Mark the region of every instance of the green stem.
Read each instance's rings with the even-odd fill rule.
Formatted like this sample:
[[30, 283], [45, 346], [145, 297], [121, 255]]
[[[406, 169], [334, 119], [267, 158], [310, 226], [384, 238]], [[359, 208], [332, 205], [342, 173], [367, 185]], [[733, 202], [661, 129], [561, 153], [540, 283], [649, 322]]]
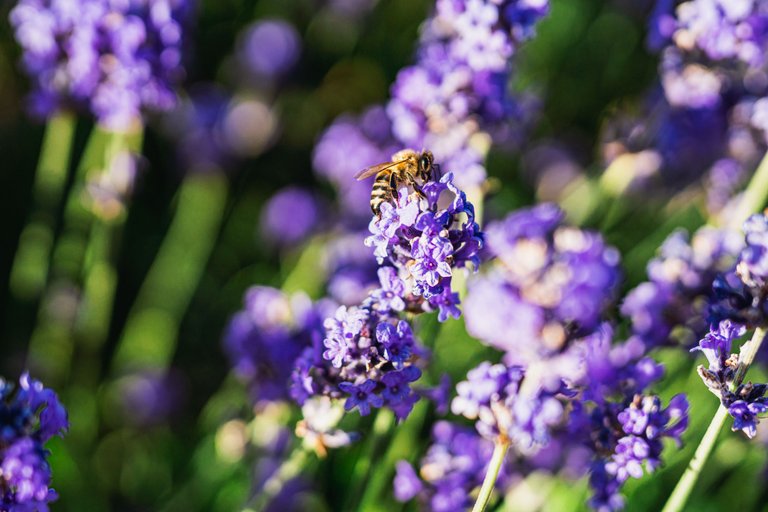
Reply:
[[76, 117], [70, 113], [62, 112], [49, 119], [46, 127], [37, 168], [33, 192], [34, 210], [21, 234], [10, 277], [11, 292], [17, 297], [29, 300], [37, 298], [44, 287], [48, 276], [49, 261], [53, 245], [56, 220], [67, 178], [76, 124]]
[[509, 442], [506, 438], [497, 440], [494, 446], [494, 450], [479, 494], [474, 506], [471, 512], [484, 512], [490, 499], [500, 470], [509, 447]]
[[717, 410], [692, 458], [685, 471], [666, 503], [662, 512], [678, 512], [682, 510], [712, 450], [722, 427], [728, 415], [728, 411], [723, 405], [719, 405]]
[[[86, 250], [86, 260], [83, 272], [83, 300], [79, 314], [77, 329], [83, 340], [91, 349], [100, 347], [106, 339], [109, 330], [117, 282], [117, 273], [115, 262], [126, 217], [124, 210], [110, 218], [102, 217], [94, 211], [93, 220]], [[143, 137], [143, 129], [134, 134], [111, 133], [105, 149], [104, 167], [94, 171], [98, 173], [117, 172], [114, 166], [131, 164], [123, 160], [126, 152], [140, 153]], [[127, 196], [123, 201], [128, 202]]]
[[113, 371], [119, 373], [140, 368], [167, 369], [175, 352], [179, 326], [202, 276], [218, 235], [228, 195], [228, 179], [221, 173], [195, 173], [188, 176], [181, 185], [175, 214], [169, 229], [154, 261], [142, 285], [128, 318], [113, 361]]
[[[362, 500], [371, 477], [371, 472], [372, 462], [378, 460], [384, 449], [390, 443], [384, 443], [390, 439], [388, 435], [394, 424], [394, 415], [391, 411], [384, 409], [380, 409], [377, 413], [371, 432], [369, 436], [368, 447], [365, 454], [362, 454], [356, 461], [351, 477], [351, 484], [348, 489], [347, 498], [347, 506], [344, 507], [345, 510], [358, 510], [360, 505], [359, 500]], [[352, 500], [358, 500], [357, 507], [352, 506]]]
[[[706, 431], [689, 464], [663, 508], [663, 512], [678, 512], [682, 511], [697, 481], [705, 463], [711, 453], [721, 429], [728, 415], [727, 409], [721, 404], [718, 408]], [[754, 331], [752, 339], [741, 347], [737, 373], [731, 386], [731, 390], [735, 390], [738, 386], [742, 384], [748, 370], [766, 336], [766, 330], [759, 328]]]
[[738, 205], [733, 212], [729, 214], [729, 219], [728, 226], [732, 229], [740, 229], [743, 222], [751, 214], [762, 209], [768, 198], [768, 151], [760, 163], [752, 177]]
[[67, 376], [73, 349], [72, 335], [74, 318], [71, 312], [75, 294], [78, 287], [93, 217], [82, 200], [86, 189], [86, 175], [94, 169], [103, 168], [105, 151], [109, 134], [96, 127], [91, 132], [76, 171], [74, 180], [65, 203], [63, 226], [53, 249], [45, 294], [40, 304], [35, 328], [30, 338], [27, 366], [50, 382], [59, 382]]

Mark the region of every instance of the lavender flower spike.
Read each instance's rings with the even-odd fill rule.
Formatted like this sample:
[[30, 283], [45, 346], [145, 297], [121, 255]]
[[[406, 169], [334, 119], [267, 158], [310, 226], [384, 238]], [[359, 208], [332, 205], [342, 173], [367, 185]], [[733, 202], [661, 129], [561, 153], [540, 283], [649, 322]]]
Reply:
[[25, 374], [20, 377], [17, 387], [0, 378], [0, 510], [7, 511], [48, 510], [48, 503], [56, 500], [58, 496], [50, 486], [52, 478], [50, 467], [47, 461], [49, 453], [44, 447], [45, 442], [54, 435], [62, 435], [69, 426], [67, 414], [54, 392]]
[[421, 192], [412, 191], [407, 187], [401, 188], [397, 197], [390, 203], [381, 204], [380, 216], [373, 216], [369, 226], [371, 234], [365, 241], [366, 245], [374, 247], [374, 253], [380, 264], [392, 265], [396, 270], [399, 281], [395, 282], [393, 271], [387, 271], [387, 287], [393, 286], [404, 287], [403, 295], [419, 298], [421, 302], [419, 309], [423, 311], [439, 310], [439, 321], [460, 316], [458, 294], [452, 290], [451, 283], [454, 271], [458, 268], [477, 269], [483, 242], [483, 234], [475, 220], [474, 207], [463, 192], [454, 186], [452, 173], [448, 173], [436, 181], [429, 181], [421, 187]]
[[58, 1], [20, 0], [11, 12], [10, 20], [23, 53], [22, 62], [33, 83], [32, 106], [35, 113], [46, 117], [63, 107], [89, 110], [106, 128], [124, 130], [132, 127], [145, 111], [166, 111], [176, 104], [175, 85], [184, 75], [182, 64], [183, 19], [189, 11], [189, 2], [185, 0], [129, 0], [118, 2], [88, 0]]

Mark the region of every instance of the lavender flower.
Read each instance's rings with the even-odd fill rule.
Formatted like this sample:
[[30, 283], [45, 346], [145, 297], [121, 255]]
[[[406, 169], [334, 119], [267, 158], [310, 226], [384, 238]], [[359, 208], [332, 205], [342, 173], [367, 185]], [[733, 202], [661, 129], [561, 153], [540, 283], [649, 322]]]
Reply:
[[[468, 509], [474, 503], [470, 492], [481, 484], [493, 449], [493, 443], [479, 436], [472, 430], [444, 421], [438, 421], [433, 428], [433, 442], [420, 462], [418, 475], [407, 461], [398, 462], [394, 485], [394, 492], [397, 500], [403, 502], [416, 498], [425, 510], [444, 512], [455, 512]], [[510, 478], [508, 465], [504, 465], [496, 483], [496, 487], [504, 489]]]
[[768, 15], [759, 3], [755, 1], [730, 2], [699, 0], [690, 0], [679, 5], [677, 9], [677, 29], [673, 36], [679, 45], [685, 47], [693, 44], [713, 60], [736, 59], [751, 67], [759, 67], [766, 64], [766, 53], [768, 41]]
[[406, 286], [406, 294], [424, 298], [421, 310], [439, 310], [439, 320], [444, 321], [450, 316], [458, 317], [458, 294], [451, 289], [451, 282], [454, 269], [468, 267], [476, 269], [479, 263], [479, 254], [483, 241], [483, 235], [474, 217], [474, 207], [467, 199], [465, 194], [453, 185], [452, 174], [448, 173], [438, 181], [429, 181], [422, 186], [423, 197], [415, 193], [409, 195], [408, 188], [402, 188], [393, 204], [382, 203], [380, 216], [374, 216], [369, 225], [371, 236], [366, 239], [366, 245], [374, 247], [374, 252], [380, 264], [386, 262], [395, 266], [398, 270], [399, 277]]
[[[743, 347], [739, 354], [731, 353], [733, 342], [749, 330], [765, 326], [768, 321], [766, 315], [768, 308], [766, 304], [766, 269], [765, 256], [768, 249], [768, 217], [764, 214], [757, 214], [750, 217], [744, 225], [746, 243], [740, 254], [735, 267], [717, 276], [713, 283], [714, 297], [709, 306], [710, 332], [703, 336], [695, 350], [703, 352], [709, 363], [708, 368], [698, 366], [698, 372], [708, 389], [715, 394], [734, 419], [733, 430], [741, 430], [750, 438], [754, 437], [759, 414], [768, 411], [768, 384], [741, 383], [743, 375], [737, 379], [737, 370], [750, 362], [742, 360]], [[750, 339], [745, 344], [756, 342]]]
[[62, 108], [82, 108], [88, 110], [106, 127], [116, 130], [128, 129], [139, 120], [142, 112], [169, 110], [176, 101], [174, 87], [183, 75], [182, 61], [183, 19], [189, 9], [187, 2], [179, 0], [109, 2], [101, 0], [77, 0], [73, 2], [42, 0], [21, 0], [9, 15], [16, 37], [23, 50], [23, 66], [34, 82], [33, 111], [45, 117]]
[[51, 486], [51, 471], [47, 461], [49, 452], [44, 449], [45, 442], [55, 435], [62, 435], [68, 427], [67, 413], [54, 392], [25, 374], [20, 377], [18, 387], [0, 379], [0, 509], [13, 511], [30, 510], [48, 511], [48, 502], [56, 500], [58, 496]]
[[340, 304], [350, 306], [362, 303], [371, 292], [382, 286], [382, 296], [378, 298], [385, 302], [389, 300], [397, 300], [395, 296], [388, 295], [389, 282], [382, 279], [379, 268], [364, 244], [367, 232], [360, 231], [336, 233], [325, 245], [324, 252], [321, 263], [328, 276], [326, 288], [329, 295], [332, 299]]
[[522, 367], [516, 366], [493, 365], [485, 362], [468, 372], [466, 381], [457, 384], [457, 396], [453, 401], [451, 407], [452, 412], [477, 421], [476, 426], [481, 435], [493, 441], [500, 436], [512, 440], [520, 451], [535, 452], [537, 448], [548, 442], [551, 428], [564, 420], [564, 409], [558, 397], [566, 391], [563, 384], [551, 390], [541, 388], [534, 385], [532, 390], [524, 383], [525, 371]]
[[294, 363], [306, 347], [310, 347], [322, 337], [322, 319], [326, 306], [322, 304], [314, 305], [304, 294], [296, 294], [290, 297], [275, 288], [256, 286], [247, 290], [244, 309], [234, 315], [230, 321], [224, 340], [225, 349], [237, 375], [248, 383], [255, 401], [264, 400], [268, 401], [288, 399], [291, 374], [294, 368]]
[[[571, 425], [573, 439], [580, 439], [593, 450], [594, 455], [590, 473], [590, 485], [594, 492], [589, 504], [596, 510], [621, 510], [625, 501], [620, 494], [621, 485], [629, 478], [642, 478], [644, 468], [650, 473], [661, 465], [662, 440], [666, 437], [674, 440], [680, 446], [681, 436], [688, 424], [688, 402], [684, 395], [677, 395], [671, 399], [668, 407], [663, 409], [659, 397], [642, 394], [627, 394], [638, 387], [636, 382], [622, 390], [622, 394], [631, 398], [625, 398], [620, 401], [588, 401], [577, 406], [572, 414]], [[631, 363], [622, 369], [617, 366], [624, 373], [637, 364]]]
[[[421, 371], [415, 364], [425, 352], [418, 347], [409, 323], [399, 318], [402, 309], [393, 309], [402, 303], [407, 309], [412, 299], [404, 296], [394, 299], [391, 288], [387, 291], [375, 289], [361, 305], [349, 307], [339, 306], [334, 315], [325, 319], [322, 345], [316, 343], [304, 350], [296, 362], [292, 375], [291, 394], [301, 404], [311, 397], [322, 396], [345, 400], [345, 410], [357, 409], [361, 415], [369, 414], [372, 408], [389, 407], [400, 420], [406, 418], [420, 396], [411, 387], [411, 383], [419, 379]], [[390, 275], [386, 271], [380, 273], [383, 282], [388, 282]]]
[[394, 135], [402, 145], [413, 147], [428, 147], [448, 168], [460, 170], [457, 174], [457, 183], [464, 188], [478, 185], [486, 177], [483, 164], [489, 136], [499, 143], [506, 142], [518, 126], [508, 120], [525, 118], [523, 102], [515, 102], [505, 89], [511, 74], [509, 61], [519, 43], [534, 35], [534, 24], [548, 12], [548, 1], [534, 1], [438, 0], [435, 15], [426, 21], [423, 27], [415, 65], [401, 70], [392, 89], [392, 98], [387, 107]]
[[264, 80], [274, 81], [292, 69], [298, 61], [301, 48], [300, 36], [292, 25], [279, 19], [264, 19], [256, 22], [246, 28], [240, 39], [237, 57], [245, 74], [263, 83]]
[[732, 266], [743, 244], [738, 233], [705, 226], [697, 231], [690, 240], [685, 232], [677, 231], [671, 234], [661, 246], [659, 256], [648, 263], [649, 280], [629, 292], [621, 308], [622, 314], [631, 319], [633, 334], [643, 341], [649, 348], [674, 342], [689, 344], [704, 335], [709, 326], [709, 305], [714, 299], [715, 293], [711, 287], [715, 277]]
[[304, 240], [317, 228], [320, 221], [323, 217], [322, 207], [316, 197], [310, 192], [298, 187], [287, 187], [274, 194], [264, 206], [261, 215], [261, 232], [268, 239], [276, 243], [289, 246], [298, 244]]
[[467, 328], [470, 333], [485, 342], [507, 352], [513, 363], [524, 364], [564, 350], [569, 341], [590, 334], [599, 326], [603, 313], [613, 300], [619, 280], [619, 256], [616, 250], [605, 245], [599, 234], [568, 227], [562, 224], [563, 214], [555, 205], [545, 204], [513, 213], [502, 221], [488, 226], [488, 251], [498, 259], [495, 271], [470, 283], [467, 301]]

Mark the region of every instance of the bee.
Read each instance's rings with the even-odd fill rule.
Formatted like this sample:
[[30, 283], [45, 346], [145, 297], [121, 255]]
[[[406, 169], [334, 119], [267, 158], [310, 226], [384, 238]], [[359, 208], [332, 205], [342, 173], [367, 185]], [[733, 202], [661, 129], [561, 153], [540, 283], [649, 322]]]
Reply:
[[397, 196], [398, 188], [401, 184], [411, 186], [418, 194], [423, 195], [417, 180], [424, 182], [429, 180], [435, 167], [432, 152], [425, 150], [419, 153], [411, 149], [405, 149], [393, 154], [391, 161], [379, 164], [363, 169], [354, 176], [358, 180], [362, 180], [371, 176], [376, 176], [372, 190], [370, 204], [372, 212], [379, 216], [382, 203], [394, 200]]

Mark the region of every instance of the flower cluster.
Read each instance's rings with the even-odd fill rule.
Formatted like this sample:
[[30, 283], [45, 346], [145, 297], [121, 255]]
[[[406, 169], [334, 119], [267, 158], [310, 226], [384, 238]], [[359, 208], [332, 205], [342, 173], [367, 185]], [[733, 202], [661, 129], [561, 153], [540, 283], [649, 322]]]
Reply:
[[0, 378], [0, 509], [12, 511], [33, 510], [48, 511], [48, 503], [58, 498], [56, 493], [51, 487], [51, 471], [47, 461], [48, 453], [43, 446], [53, 435], [61, 435], [68, 427], [67, 413], [54, 392], [24, 373], [16, 386]]
[[399, 276], [394, 281], [381, 284], [385, 289], [397, 286], [405, 286], [403, 293], [424, 298], [421, 308], [427, 311], [439, 309], [439, 320], [444, 321], [450, 316], [457, 317], [461, 314], [458, 309], [459, 297], [451, 288], [452, 276], [456, 268], [470, 267], [476, 270], [479, 264], [479, 255], [483, 242], [483, 234], [475, 221], [474, 208], [464, 192], [455, 187], [452, 174], [448, 173], [436, 181], [430, 181], [424, 184], [420, 193], [410, 193], [407, 187], [400, 189], [399, 195], [392, 203], [386, 202], [381, 205], [380, 216], [374, 216], [369, 225], [371, 236], [366, 239], [365, 244], [374, 247], [374, 253], [380, 264], [387, 263], [397, 268]]
[[[671, 399], [667, 407], [663, 409], [659, 397], [637, 395], [630, 404], [615, 416], [601, 416], [601, 425], [593, 425], [594, 430], [592, 435], [597, 439], [596, 448], [607, 447], [611, 456], [595, 460], [590, 470], [590, 485], [594, 492], [589, 504], [595, 509], [610, 511], [623, 509], [623, 499], [619, 492], [621, 485], [629, 478], [642, 478], [644, 466], [649, 473], [661, 466], [662, 439], [667, 438], [674, 440], [679, 446], [681, 442], [680, 437], [687, 427], [688, 421], [688, 403], [684, 395], [677, 395]], [[609, 420], [617, 420], [614, 425], [609, 424]]]
[[768, 323], [766, 296], [768, 297], [766, 255], [768, 251], [768, 216], [764, 214], [755, 214], [744, 223], [745, 244], [734, 267], [716, 277], [713, 284], [714, 296], [709, 312], [711, 328], [693, 350], [702, 352], [708, 360], [708, 368], [698, 367], [699, 374], [706, 385], [720, 400], [734, 419], [733, 430], [741, 430], [750, 438], [754, 437], [760, 414], [768, 411], [767, 384], [744, 383], [744, 370], [753, 361], [744, 359], [752, 344], [762, 342], [754, 339], [743, 344], [738, 355], [731, 352], [733, 343], [750, 330], [765, 327]]
[[143, 111], [169, 110], [176, 102], [174, 86], [183, 75], [182, 60], [183, 26], [182, 20], [189, 10], [188, 1], [178, 0], [108, 2], [104, 0], [79, 0], [68, 2], [52, 0], [20, 0], [9, 16], [17, 39], [23, 50], [23, 65], [34, 82], [33, 110], [42, 115], [47, 116], [62, 108], [84, 108], [91, 112], [102, 124], [111, 129], [126, 129], [139, 119]]
[[[618, 152], [638, 155], [646, 153], [657, 156], [655, 170], [663, 185], [675, 191], [704, 177], [709, 213], [726, 219], [740, 189], [766, 151], [766, 115], [768, 84], [762, 79], [767, 69], [764, 52], [768, 45], [767, 14], [764, 7], [755, 1], [729, 2], [714, 0], [691, 0], [680, 2], [658, 0], [652, 15], [648, 42], [651, 49], [660, 53], [659, 82], [649, 93], [638, 122], [625, 140], [617, 141], [624, 148]], [[640, 174], [645, 160], [637, 159], [631, 172]]]
[[[420, 460], [418, 476], [411, 464], [405, 461], [399, 461], [394, 482], [394, 491], [396, 499], [405, 502], [416, 498], [428, 510], [439, 512], [451, 512], [470, 509], [473, 502], [470, 492], [481, 484], [493, 451], [493, 442], [477, 435], [473, 430], [444, 421], [439, 421], [434, 425], [432, 433], [433, 441], [424, 457]], [[508, 465], [504, 465], [496, 482], [497, 488], [505, 488], [509, 479]]]
[[599, 325], [603, 315], [614, 299], [619, 279], [619, 256], [616, 250], [606, 245], [599, 234], [563, 225], [563, 212], [555, 205], [543, 204], [532, 208], [517, 211], [500, 222], [489, 224], [487, 231], [488, 251], [498, 259], [494, 271], [470, 283], [466, 306], [467, 330], [475, 337], [506, 352], [511, 362], [524, 364], [563, 352], [571, 341], [592, 333]]
[[236, 374], [248, 383], [255, 401], [271, 401], [288, 399], [290, 377], [294, 363], [304, 349], [322, 338], [322, 319], [328, 307], [325, 303], [314, 305], [303, 293], [288, 296], [279, 290], [262, 286], [254, 286], [248, 290], [245, 296], [245, 307], [231, 318], [225, 335], [224, 346]]
[[545, 389], [535, 383], [529, 390], [525, 378], [525, 369], [519, 366], [507, 366], [485, 362], [467, 373], [467, 380], [456, 385], [457, 395], [451, 405], [452, 412], [477, 421], [476, 426], [479, 433], [488, 439], [495, 440], [500, 437], [511, 440], [520, 451], [534, 451], [549, 441], [551, 429], [564, 420], [564, 407], [558, 397], [565, 397], [568, 391], [562, 382], [552, 390]]
[[[421, 370], [414, 364], [423, 352], [417, 345], [409, 324], [398, 316], [406, 306], [403, 297], [383, 288], [373, 292], [361, 306], [340, 306], [332, 317], [325, 319], [323, 344], [316, 344], [304, 350], [292, 375], [292, 396], [300, 403], [304, 403], [309, 397], [322, 396], [345, 400], [345, 409], [349, 411], [356, 408], [361, 415], [368, 415], [372, 408], [390, 407], [399, 419], [407, 417], [419, 397], [411, 388], [410, 384], [421, 377]], [[388, 279], [386, 266], [379, 271], [383, 280]]]
[[509, 120], [523, 118], [526, 110], [506, 91], [511, 75], [510, 59], [520, 43], [534, 35], [534, 25], [548, 12], [549, 4], [547, 0], [460, 0], [437, 0], [435, 14], [424, 22], [415, 65], [401, 69], [392, 88], [392, 98], [387, 107], [394, 135], [405, 146], [430, 148], [438, 159], [451, 168], [463, 170], [457, 176], [457, 183], [464, 187], [480, 184], [485, 177], [483, 162], [491, 137], [497, 143], [509, 140], [515, 127]]
[[663, 376], [663, 367], [645, 355], [646, 346], [635, 337], [621, 343], [611, 345], [611, 330], [606, 328], [586, 341], [583, 378], [574, 386], [581, 391], [572, 403], [572, 410], [567, 429], [568, 439], [587, 447], [593, 456], [589, 467], [590, 483], [593, 493], [590, 503], [595, 510], [620, 510], [623, 506], [623, 498], [620, 493], [621, 486], [629, 477], [641, 478], [644, 466], [650, 473], [661, 464], [662, 439], [667, 437], [680, 444], [680, 437], [688, 425], [688, 402], [684, 395], [677, 395], [671, 399], [667, 408], [662, 408], [661, 400], [656, 396], [647, 394], [647, 388]]
[[628, 293], [622, 305], [621, 313], [631, 320], [632, 332], [650, 348], [671, 343], [681, 343], [689, 346], [702, 337], [709, 327], [708, 308], [714, 296], [712, 284], [718, 274], [732, 267], [743, 245], [742, 237], [737, 232], [705, 226], [696, 231], [690, 239], [687, 233], [681, 230], [672, 233], [662, 244], [658, 256], [649, 262], [647, 269], [649, 281], [642, 283]]
[[371, 107], [357, 119], [346, 115], [337, 119], [320, 138], [315, 148], [314, 165], [317, 172], [333, 182], [340, 194], [342, 207], [364, 215], [364, 197], [371, 189], [353, 181], [352, 176], [362, 168], [388, 160], [398, 147], [429, 148], [444, 165], [456, 171], [456, 182], [462, 187], [478, 186], [486, 177], [483, 161], [491, 142], [504, 143], [512, 140], [531, 110], [524, 99], [514, 99], [507, 88], [511, 78], [510, 58], [520, 43], [534, 36], [534, 25], [548, 12], [549, 0], [439, 0], [433, 15], [424, 22], [414, 65], [401, 69], [391, 90], [392, 97], [386, 106]]

